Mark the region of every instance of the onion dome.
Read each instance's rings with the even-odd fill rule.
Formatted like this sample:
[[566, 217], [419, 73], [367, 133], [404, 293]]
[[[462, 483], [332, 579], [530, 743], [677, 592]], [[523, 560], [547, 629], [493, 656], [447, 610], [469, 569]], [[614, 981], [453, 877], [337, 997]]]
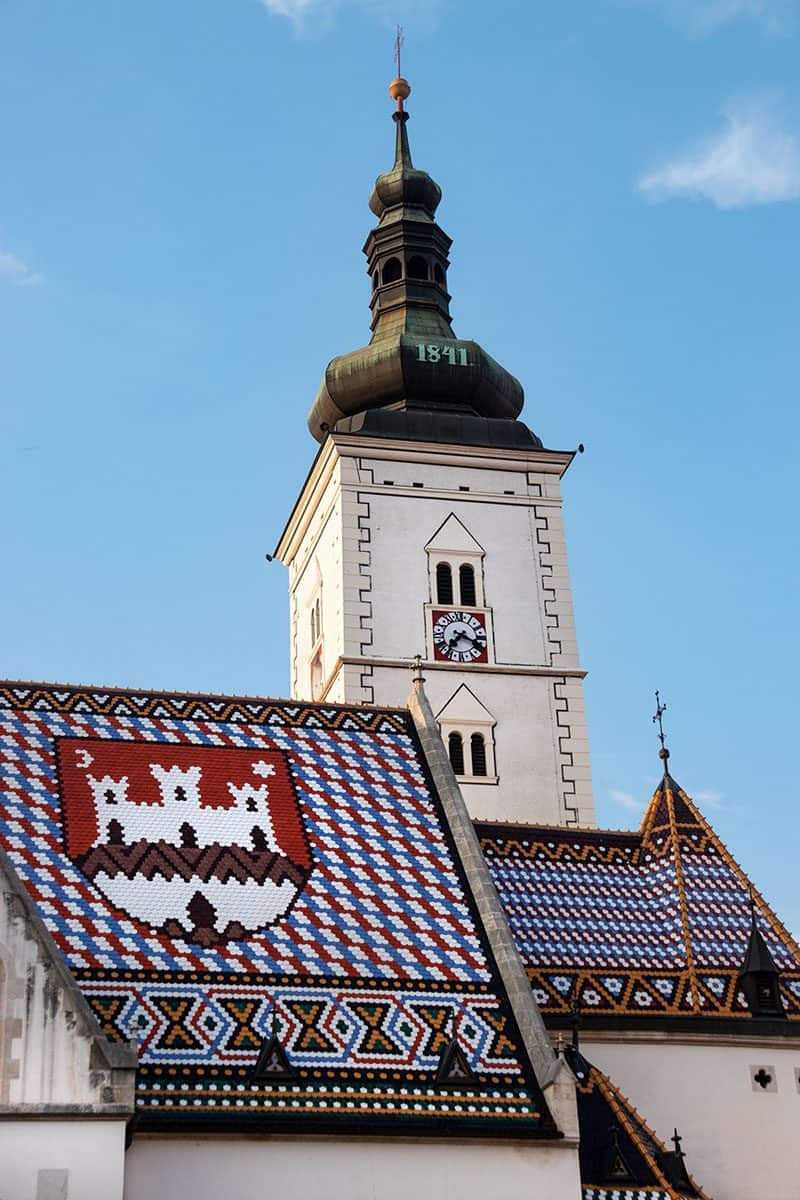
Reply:
[[372, 336], [369, 345], [330, 361], [308, 418], [310, 433], [321, 442], [330, 430], [382, 436], [503, 446], [540, 447], [542, 443], [517, 418], [525, 401], [521, 384], [474, 341], [456, 338], [451, 323], [447, 277], [451, 240], [434, 220], [442, 191], [428, 173], [413, 166], [407, 131], [408, 114], [402, 106], [411, 91], [407, 81], [399, 77], [390, 84], [390, 95], [397, 101], [394, 166], [378, 177], [368, 202], [379, 223], [369, 234], [364, 247], [371, 284]]
[[398, 110], [392, 115], [396, 126], [396, 140], [395, 161], [391, 171], [378, 177], [369, 200], [369, 206], [376, 217], [382, 218], [387, 211], [400, 205], [421, 207], [432, 219], [442, 197], [441, 189], [427, 172], [414, 168], [411, 157], [406, 125], [410, 115], [405, 110]]

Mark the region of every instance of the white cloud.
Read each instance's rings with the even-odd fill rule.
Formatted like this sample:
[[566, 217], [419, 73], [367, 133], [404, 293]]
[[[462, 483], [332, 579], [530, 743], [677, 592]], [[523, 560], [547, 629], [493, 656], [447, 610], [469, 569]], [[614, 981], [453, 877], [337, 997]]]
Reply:
[[448, 0], [260, 0], [261, 4], [272, 14], [290, 19], [297, 32], [310, 33], [325, 30], [330, 24], [337, 10], [345, 4], [355, 5], [382, 20], [393, 28], [397, 21], [413, 23], [416, 31], [432, 29], [437, 23], [443, 6]]
[[665, 164], [641, 178], [638, 183], [638, 189], [658, 201], [677, 196], [707, 199], [721, 209], [733, 209], [800, 199], [800, 142], [795, 134], [782, 128], [764, 108], [732, 109], [726, 116], [726, 125], [722, 132], [690, 152]]
[[271, 13], [288, 18], [297, 28], [305, 27], [308, 18], [313, 14], [319, 18], [328, 19], [335, 5], [335, 0], [260, 0], [264, 7]]
[[795, 24], [800, 11], [800, 0], [643, 0], [650, 6], [662, 11], [667, 17], [696, 34], [711, 33], [723, 26], [736, 21], [747, 20], [757, 23], [769, 33], [783, 33]]
[[700, 808], [710, 808], [718, 810], [724, 808], [723, 797], [723, 793], [716, 791], [710, 790], [708, 791], [701, 791], [694, 793], [693, 798]]
[[612, 801], [622, 807], [640, 814], [644, 811], [645, 804], [642, 800], [638, 799], [631, 794], [617, 789], [610, 789], [609, 794]]
[[14, 254], [0, 250], [0, 280], [4, 280], [16, 286], [37, 286], [43, 282], [43, 277], [32, 270], [24, 261]]

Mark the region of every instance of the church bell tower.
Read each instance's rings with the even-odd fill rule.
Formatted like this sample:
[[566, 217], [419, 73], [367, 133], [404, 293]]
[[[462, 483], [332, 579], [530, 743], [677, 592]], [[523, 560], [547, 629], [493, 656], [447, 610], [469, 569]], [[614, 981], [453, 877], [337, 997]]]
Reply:
[[563, 527], [560, 483], [574, 452], [548, 450], [519, 417], [524, 401], [522, 385], [474, 341], [457, 338], [452, 330], [447, 281], [451, 240], [435, 221], [442, 191], [430, 176], [412, 163], [407, 130], [409, 85], [400, 77], [389, 88], [395, 102], [395, 165], [377, 179], [368, 203], [377, 221], [364, 246], [371, 286], [372, 335], [368, 345], [330, 361], [309, 414], [309, 432], [322, 444], [275, 553], [289, 569], [292, 697], [337, 703], [405, 704], [415, 655], [422, 655], [428, 695], [468, 806], [474, 818], [573, 825], [594, 825], [587, 731]]

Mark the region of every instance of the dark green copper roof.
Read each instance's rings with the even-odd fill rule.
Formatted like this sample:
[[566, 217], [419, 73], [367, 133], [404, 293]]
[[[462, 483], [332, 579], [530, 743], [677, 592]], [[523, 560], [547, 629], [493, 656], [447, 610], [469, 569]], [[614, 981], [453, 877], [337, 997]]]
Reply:
[[450, 239], [434, 220], [442, 192], [431, 176], [413, 166], [406, 128], [408, 112], [393, 113], [396, 129], [395, 161], [391, 170], [377, 178], [369, 203], [380, 223], [369, 233], [364, 249], [372, 282], [372, 335], [369, 345], [330, 361], [309, 415], [309, 430], [320, 443], [331, 430], [370, 436], [521, 448], [539, 448], [542, 442], [517, 418], [525, 401], [521, 383], [474, 341], [456, 338], [451, 325], [446, 277]]

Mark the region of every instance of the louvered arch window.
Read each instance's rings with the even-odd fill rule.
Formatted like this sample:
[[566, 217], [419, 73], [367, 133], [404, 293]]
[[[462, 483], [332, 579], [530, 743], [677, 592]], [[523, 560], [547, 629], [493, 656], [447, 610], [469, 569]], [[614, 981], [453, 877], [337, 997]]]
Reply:
[[472, 776], [487, 776], [487, 759], [485, 739], [482, 733], [476, 732], [471, 735], [470, 741]]
[[475, 574], [473, 566], [467, 563], [462, 563], [459, 568], [460, 600], [461, 604], [468, 607], [476, 605], [476, 591]]
[[448, 737], [448, 751], [451, 764], [453, 770], [456, 775], [464, 775], [464, 748], [462, 735], [458, 732], [452, 731]]
[[382, 280], [383, 284], [388, 284], [400, 280], [402, 272], [401, 262], [397, 257], [391, 257], [384, 263], [382, 274]]
[[436, 582], [437, 600], [439, 604], [444, 604], [449, 605], [453, 603], [453, 583], [452, 570], [450, 564], [446, 562], [439, 562], [436, 567]]

